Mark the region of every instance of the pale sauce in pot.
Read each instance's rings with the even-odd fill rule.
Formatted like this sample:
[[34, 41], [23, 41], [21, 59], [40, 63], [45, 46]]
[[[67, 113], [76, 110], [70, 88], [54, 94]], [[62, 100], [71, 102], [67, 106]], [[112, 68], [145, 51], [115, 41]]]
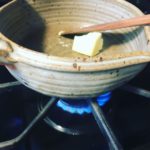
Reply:
[[[57, 56], [62, 57], [78, 57], [87, 58], [90, 56], [83, 55], [76, 52], [72, 51], [73, 38], [68, 38], [61, 36], [57, 35], [59, 34], [57, 33], [65, 27], [71, 27], [71, 23], [70, 25], [69, 23], [65, 24], [51, 23], [43, 32], [43, 29], [36, 29], [32, 31], [21, 41], [21, 45], [31, 49], [45, 53], [49, 55]], [[133, 38], [134, 40], [134, 36], [130, 33], [123, 34], [119, 33], [103, 33], [104, 43], [103, 49], [101, 53], [107, 54], [110, 55], [114, 53], [119, 53], [131, 51], [133, 48], [131, 44], [130, 43]], [[76, 25], [80, 26], [77, 24], [76, 24]], [[85, 44], [87, 43], [82, 43]]]

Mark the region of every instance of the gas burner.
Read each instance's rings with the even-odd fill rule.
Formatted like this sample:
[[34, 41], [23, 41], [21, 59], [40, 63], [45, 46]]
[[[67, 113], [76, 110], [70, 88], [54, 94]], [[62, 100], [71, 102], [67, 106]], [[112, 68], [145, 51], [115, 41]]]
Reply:
[[[111, 148], [118, 150], [122, 150], [122, 147], [115, 136], [108, 123], [107, 120], [106, 120], [100, 105], [104, 105], [110, 99], [111, 95], [111, 93], [110, 92], [97, 97], [99, 98], [91, 99], [84, 100], [88, 102], [85, 104], [90, 108], [91, 114], [85, 113], [84, 114], [86, 115], [80, 115], [77, 113], [71, 114], [73, 113], [68, 113], [68, 111], [64, 111], [64, 109], [58, 109], [58, 101], [51, 107], [48, 114], [47, 113], [47, 117], [44, 118], [45, 123], [52, 127], [56, 130], [60, 132], [65, 133], [69, 135], [73, 135], [90, 134], [92, 133], [93, 134], [98, 132], [98, 130], [100, 128], [102, 132], [103, 135], [106, 139], [109, 144], [108, 146]], [[45, 104], [44, 100], [40, 100], [37, 104], [37, 106], [39, 113], [42, 111]], [[84, 103], [80, 103], [80, 106], [86, 106], [82, 104]], [[97, 124], [96, 126], [95, 120], [97, 123]], [[98, 129], [97, 127], [98, 124], [98, 127], [99, 127]], [[101, 104], [100, 102], [101, 100]]]
[[[86, 99], [82, 100], [84, 99], [78, 100], [72, 100], [60, 99], [57, 103], [56, 105], [63, 110], [72, 114], [76, 114], [81, 115], [88, 114], [92, 113], [91, 107], [89, 105]], [[99, 106], [103, 106], [110, 100], [111, 96], [111, 92], [109, 92], [104, 94], [103, 94], [99, 96], [96, 98], [96, 102], [97, 102]]]
[[[49, 126], [60, 132], [62, 132], [71, 135], [76, 135], [87, 134], [96, 133], [98, 130], [92, 115], [92, 109], [90, 105], [90, 101], [92, 101], [96, 103], [99, 107], [102, 107], [106, 109], [106, 113], [110, 112], [109, 111], [109, 108], [105, 107], [107, 103], [110, 101], [112, 93], [110, 92], [109, 92], [96, 97], [98, 98], [88, 99], [75, 99], [77, 100], [69, 99], [58, 99], [58, 100], [49, 111], [49, 112], [46, 118], [44, 118], [44, 122]], [[41, 100], [37, 102], [38, 113], [39, 112], [40, 112], [45, 104], [46, 101], [42, 99]]]

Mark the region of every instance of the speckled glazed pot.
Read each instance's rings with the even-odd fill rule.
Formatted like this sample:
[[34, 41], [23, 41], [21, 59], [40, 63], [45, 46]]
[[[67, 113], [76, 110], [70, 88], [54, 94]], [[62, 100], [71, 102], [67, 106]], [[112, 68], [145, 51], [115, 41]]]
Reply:
[[0, 9], [0, 59], [1, 63], [5, 65], [11, 74], [18, 80], [26, 86], [45, 95], [52, 96], [56, 96], [68, 98], [77, 98], [94, 97], [100, 94], [113, 90], [129, 81], [141, 71], [150, 60], [149, 36], [150, 36], [148, 27], [135, 27], [112, 31], [103, 32], [104, 42], [104, 47], [102, 52], [98, 55], [94, 57], [88, 57], [71, 51], [70, 45], [72, 40], [70, 39], [62, 37], [58, 37], [57, 33], [61, 30], [67, 28], [72, 28], [78, 26], [86, 26], [94, 24], [113, 21], [125, 18], [129, 18], [140, 15], [143, 15], [141, 11], [129, 3], [123, 0], [14, 0]]

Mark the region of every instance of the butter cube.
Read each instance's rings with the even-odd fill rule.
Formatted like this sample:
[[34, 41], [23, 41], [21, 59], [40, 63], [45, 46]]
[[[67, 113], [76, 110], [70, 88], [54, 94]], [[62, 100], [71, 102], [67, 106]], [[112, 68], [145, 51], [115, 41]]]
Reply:
[[89, 33], [85, 35], [79, 36], [75, 36], [74, 39], [72, 50], [77, 52], [83, 54], [90, 56], [94, 56], [100, 52], [101, 49], [102, 51], [103, 43], [102, 34], [99, 32], [92, 32], [90, 33]]

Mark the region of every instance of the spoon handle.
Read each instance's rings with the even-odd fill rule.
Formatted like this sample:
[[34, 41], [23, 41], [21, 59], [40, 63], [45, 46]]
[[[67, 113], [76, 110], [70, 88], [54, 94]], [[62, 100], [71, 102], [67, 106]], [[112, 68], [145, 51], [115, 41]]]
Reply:
[[150, 25], [150, 14], [146, 15], [145, 15], [132, 18], [128, 19], [125, 19], [118, 21], [107, 23], [102, 24], [94, 25], [87, 27], [72, 29], [72, 30], [70, 29], [62, 31], [59, 32], [59, 35], [77, 34], [82, 33], [97, 31], [102, 31], [111, 30], [123, 28], [137, 26], [146, 25]]

